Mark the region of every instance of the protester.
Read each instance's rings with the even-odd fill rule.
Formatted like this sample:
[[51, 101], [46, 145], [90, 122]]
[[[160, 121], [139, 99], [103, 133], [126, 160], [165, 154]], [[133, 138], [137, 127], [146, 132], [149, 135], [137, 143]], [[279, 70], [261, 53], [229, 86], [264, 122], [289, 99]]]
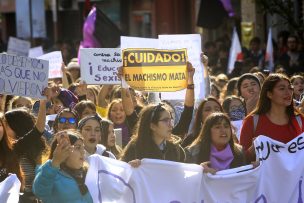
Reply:
[[81, 119], [87, 116], [91, 116], [96, 114], [96, 107], [94, 103], [92, 101], [88, 100], [83, 100], [81, 101], [74, 106], [74, 109], [77, 113], [80, 119]]
[[24, 107], [30, 110], [32, 109], [33, 103], [31, 98], [27, 97], [17, 96], [15, 96], [11, 99], [10, 104], [11, 102], [10, 106], [10, 110], [22, 107]]
[[72, 129], [77, 129], [79, 118], [78, 114], [74, 110], [67, 108], [66, 109], [62, 109], [57, 115], [54, 122], [53, 127], [54, 133], [56, 133], [63, 130]]
[[85, 155], [84, 142], [80, 134], [75, 131], [67, 130], [54, 135], [56, 138], [52, 144], [48, 161], [41, 166], [39, 168], [33, 184], [33, 193], [45, 203], [62, 202], [84, 202], [88, 203], [93, 202], [92, 198], [85, 183], [85, 179], [87, 171], [87, 167], [85, 165]]
[[[290, 80], [291, 80], [292, 85], [294, 89], [293, 96], [294, 100], [297, 102], [300, 102], [301, 94], [303, 94], [304, 88], [304, 77], [301, 75], [295, 75], [293, 76], [292, 76]], [[297, 103], [295, 104], [298, 105]]]
[[85, 151], [85, 158], [87, 159], [90, 155], [94, 154], [98, 154], [102, 156], [110, 157], [115, 159], [115, 157], [111, 152], [107, 151], [105, 146], [98, 144], [100, 142], [102, 134], [101, 133], [101, 121], [102, 119], [97, 115], [93, 115], [95, 116], [89, 116], [85, 117], [79, 121], [78, 128], [80, 132], [84, 139]]
[[231, 124], [228, 116], [223, 113], [217, 112], [209, 115], [206, 119], [199, 135], [191, 145], [186, 148], [187, 156], [187, 163], [196, 163], [202, 165], [205, 173], [210, 173], [215, 174], [216, 171], [223, 170], [240, 166], [245, 165], [245, 157], [242, 150], [242, 147], [234, 142], [232, 131], [233, 132]]
[[241, 130], [240, 143], [246, 151], [246, 156], [248, 161], [254, 161], [254, 155], [253, 139], [259, 135], [263, 135], [284, 143], [288, 142], [303, 132], [304, 118], [294, 109], [293, 100], [293, 90], [289, 78], [282, 74], [270, 74], [264, 82], [256, 109], [245, 119]]
[[[44, 131], [45, 126], [46, 110], [46, 100], [41, 100], [37, 119], [36, 122], [33, 115], [29, 114], [27, 110], [21, 109], [20, 108], [6, 112], [4, 116], [4, 125], [8, 136], [13, 137], [16, 141], [14, 142], [13, 149], [17, 155], [20, 166], [24, 175], [24, 190], [21, 192], [25, 193], [20, 197], [20, 203], [27, 202], [35, 202], [36, 198], [32, 192], [32, 185], [35, 175], [35, 167], [43, 162], [43, 155], [47, 148], [46, 141], [42, 135]], [[51, 89], [46, 89], [44, 93], [47, 96], [48, 100], [53, 96]]]
[[231, 121], [243, 120], [245, 118], [246, 114], [246, 107], [243, 101], [239, 97], [235, 96], [228, 96], [230, 97], [226, 97], [226, 98], [223, 102], [222, 106], [225, 113], [227, 113]]
[[116, 144], [116, 135], [114, 129], [114, 123], [108, 120], [104, 119], [102, 119], [101, 122], [101, 138], [99, 143], [105, 146], [107, 151], [112, 152], [115, 156], [116, 158], [120, 158], [120, 156], [122, 152], [122, 148]]
[[1, 182], [9, 176], [9, 174], [16, 174], [22, 185], [22, 187], [24, 183], [23, 180], [24, 178], [20, 167], [18, 158], [13, 149], [13, 141], [12, 137], [9, 137], [6, 131], [5, 125], [3, 121], [3, 115], [1, 112], [0, 117], [0, 182]]
[[260, 89], [260, 87], [261, 89], [259, 80], [255, 75], [250, 73], [245, 73], [247, 74], [243, 74], [239, 79], [237, 85], [239, 97], [240, 96], [245, 99], [244, 100], [246, 105], [246, 109], [247, 113], [249, 113], [253, 111], [257, 104], [259, 97]]
[[182, 143], [182, 146], [185, 147], [191, 144], [198, 136], [201, 130], [207, 116], [214, 112], [223, 112], [222, 106], [221, 105], [218, 101], [218, 100], [213, 97], [207, 97], [200, 103], [197, 109], [194, 119], [194, 123], [192, 128], [192, 132], [186, 136]]
[[140, 159], [146, 158], [150, 158], [166, 160], [181, 162], [185, 162], [185, 156], [183, 148], [179, 145], [172, 142], [167, 139], [170, 138], [173, 129], [172, 118], [168, 109], [164, 104], [161, 103], [157, 105], [149, 105], [142, 110], [139, 118], [138, 125], [136, 129], [135, 133], [131, 140], [125, 148], [122, 155], [121, 160], [127, 162], [129, 162], [132, 166], [137, 167], [140, 165]]

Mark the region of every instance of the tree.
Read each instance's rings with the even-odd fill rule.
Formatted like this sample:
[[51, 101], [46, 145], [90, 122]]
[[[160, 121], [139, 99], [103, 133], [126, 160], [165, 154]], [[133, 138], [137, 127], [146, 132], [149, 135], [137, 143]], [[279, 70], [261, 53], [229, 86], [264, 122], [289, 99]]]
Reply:
[[[303, 20], [299, 20], [299, 16], [294, 15], [298, 12], [294, 9], [300, 8], [299, 4], [301, 4], [301, 2], [297, 0], [256, 0], [256, 3], [260, 6], [264, 13], [268, 13], [268, 14], [272, 15], [276, 14], [282, 18], [284, 24], [288, 24], [288, 26], [302, 38], [302, 34], [304, 31], [304, 27]], [[298, 6], [295, 5], [297, 4]]]

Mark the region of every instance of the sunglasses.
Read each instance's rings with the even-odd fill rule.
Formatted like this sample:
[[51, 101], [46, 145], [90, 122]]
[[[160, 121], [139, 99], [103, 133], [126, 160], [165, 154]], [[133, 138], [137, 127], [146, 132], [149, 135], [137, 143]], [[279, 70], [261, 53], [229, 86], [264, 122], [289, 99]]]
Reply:
[[59, 117], [59, 123], [66, 123], [67, 121], [71, 124], [75, 124], [76, 123], [76, 119], [72, 117], [70, 118], [63, 117]]

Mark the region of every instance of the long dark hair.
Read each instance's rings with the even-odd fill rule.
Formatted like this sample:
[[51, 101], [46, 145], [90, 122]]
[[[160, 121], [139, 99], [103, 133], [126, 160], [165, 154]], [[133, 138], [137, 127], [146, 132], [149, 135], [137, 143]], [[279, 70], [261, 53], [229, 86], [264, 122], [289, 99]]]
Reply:
[[194, 120], [194, 124], [192, 130], [193, 136], [196, 138], [200, 132], [203, 124], [202, 124], [204, 119], [206, 119], [207, 118], [202, 118], [202, 114], [204, 106], [207, 102], [212, 101], [218, 104], [220, 108], [221, 112], [223, 112], [223, 109], [221, 105], [216, 98], [212, 97], [208, 97], [201, 101], [201, 102], [198, 107]]
[[79, 102], [74, 106], [73, 110], [76, 111], [80, 119], [81, 117], [82, 119], [82, 115], [85, 109], [87, 108], [92, 109], [95, 113], [96, 111], [96, 107], [94, 103], [92, 101], [88, 100], [84, 100]]
[[[152, 131], [150, 127], [151, 124], [157, 124], [158, 121], [162, 112], [166, 111], [170, 112], [169, 111], [164, 103], [159, 103], [161, 104], [155, 105], [151, 104], [143, 108], [143, 109], [140, 113], [139, 120], [135, 129], [135, 133], [132, 137], [132, 140], [129, 142], [134, 142], [136, 145], [136, 151], [139, 159], [140, 158], [150, 158], [151, 154], [149, 153], [153, 152], [154, 141], [152, 137]], [[125, 151], [127, 148], [126, 146]], [[124, 156], [123, 154], [122, 157]]]
[[[199, 135], [190, 146], [190, 148], [194, 146], [199, 145], [199, 155], [197, 160], [197, 164], [199, 164], [203, 162], [209, 161], [212, 141], [211, 136], [211, 128], [215, 125], [223, 121], [225, 121], [230, 125], [231, 137], [228, 144], [230, 145], [234, 158], [241, 157], [240, 153], [242, 152], [238, 149], [236, 142], [235, 144], [233, 137], [235, 136], [232, 129], [232, 128], [229, 117], [225, 114], [220, 112], [217, 112], [210, 114], [205, 121], [202, 130], [201, 130]], [[237, 162], [242, 162], [241, 160], [237, 160]]]
[[24, 181], [23, 175], [20, 167], [18, 158], [13, 149], [13, 139], [7, 135], [9, 134], [6, 133], [6, 129], [3, 122], [3, 115], [1, 112], [0, 117], [0, 122], [3, 128], [3, 136], [1, 141], [0, 139], [0, 163], [2, 164], [1, 168], [2, 167], [6, 168], [7, 172], [7, 173], [11, 173], [16, 174], [22, 185], [22, 188], [24, 184], [23, 180]]
[[115, 144], [114, 146], [110, 146], [108, 145], [108, 141], [109, 129], [110, 125], [113, 125], [114, 128], [114, 123], [112, 121], [105, 119], [103, 119], [100, 121], [101, 125], [101, 137], [100, 144], [104, 145], [108, 151], [112, 152], [115, 156], [116, 158], [120, 157], [122, 150], [120, 147]]
[[[286, 75], [278, 73], [274, 73], [269, 75], [264, 82], [261, 90], [259, 100], [256, 109], [249, 115], [256, 114], [260, 115], [265, 114], [270, 111], [271, 107], [271, 100], [267, 95], [268, 92], [272, 92], [275, 86], [279, 81], [284, 80], [285, 80], [291, 85], [289, 78]], [[286, 107], [286, 113], [288, 116], [290, 121], [291, 121], [291, 117], [299, 113], [297, 113], [294, 107], [293, 103], [292, 101], [290, 105]]]
[[[34, 128], [35, 124], [35, 117], [26, 110], [21, 108], [19, 108], [6, 112], [4, 116], [5, 121], [14, 132], [17, 140], [21, 139]], [[44, 137], [42, 136], [36, 139], [32, 139], [31, 143], [25, 142], [24, 141], [23, 145], [18, 144], [18, 140], [14, 146], [13, 145], [14, 150], [19, 157], [21, 156], [25, 156], [33, 165], [36, 165], [39, 157], [44, 153], [46, 152], [47, 148], [46, 142]]]

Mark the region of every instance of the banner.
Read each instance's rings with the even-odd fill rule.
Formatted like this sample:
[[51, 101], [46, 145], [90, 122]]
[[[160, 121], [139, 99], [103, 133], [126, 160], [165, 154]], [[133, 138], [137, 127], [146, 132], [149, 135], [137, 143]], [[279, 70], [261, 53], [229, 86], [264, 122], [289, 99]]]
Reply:
[[46, 27], [45, 6], [45, 2], [40, 0], [31, 0], [31, 11], [32, 11], [31, 15], [32, 21], [31, 19], [32, 27], [32, 37], [35, 38], [46, 38], [47, 34]]
[[41, 59], [49, 61], [49, 79], [56, 78], [62, 78], [62, 73], [61, 68], [63, 60], [62, 57], [61, 51], [56, 51], [49, 53], [38, 57], [38, 59]]
[[121, 52], [120, 48], [84, 48], [80, 49], [81, 75], [82, 80], [87, 84], [121, 84], [120, 80], [117, 75], [118, 67], [122, 66]]
[[255, 147], [257, 156], [260, 160], [260, 166], [254, 169], [247, 166], [220, 171], [215, 175], [202, 173], [204, 169], [200, 166], [195, 164], [187, 164], [160, 160], [142, 159], [141, 164], [138, 168], [130, 168], [129, 164], [97, 155], [90, 156], [89, 163], [90, 167], [86, 179], [86, 183], [95, 203], [101, 202], [133, 203], [138, 202], [153, 203], [157, 202], [180, 203], [190, 202], [195, 203], [213, 202], [224, 203], [242, 203], [246, 202], [261, 203], [292, 202], [303, 203], [303, 184], [302, 184], [304, 172], [304, 133], [286, 144], [276, 141], [264, 136], [259, 136], [255, 141]]
[[34, 98], [41, 99], [46, 98], [42, 95], [42, 91], [48, 86], [48, 65], [49, 67], [48, 61], [20, 56], [10, 55], [4, 54], [0, 54], [0, 64], [1, 68], [0, 73], [0, 93], [4, 94], [24, 96]]
[[7, 202], [8, 203], [18, 203], [19, 201], [19, 196], [21, 184], [19, 180], [15, 174], [12, 174], [8, 176], [4, 181], [0, 182], [0, 202], [3, 203]]
[[28, 56], [29, 50], [31, 46], [30, 42], [28, 41], [27, 41], [12, 37], [9, 37], [9, 39], [7, 53], [10, 54], [21, 56]]
[[175, 91], [180, 90], [186, 88], [187, 84], [187, 74], [186, 67], [187, 57], [187, 53], [186, 49], [172, 50], [148, 49], [124, 49], [122, 52], [123, 63], [124, 73], [124, 78], [127, 83], [133, 88], [137, 90], [144, 91], [150, 91], [155, 92], [164, 91]]
[[15, 1], [16, 15], [16, 34], [18, 38], [24, 38], [24, 39], [32, 37], [31, 36], [31, 30], [30, 17], [30, 13], [29, 0], [17, 0]]
[[[188, 61], [192, 63], [193, 67], [195, 68], [194, 81], [195, 100], [197, 101], [202, 100], [205, 96], [206, 90], [206, 86], [205, 82], [207, 82], [207, 76], [204, 72], [204, 68], [200, 58], [201, 52], [201, 36], [198, 34], [186, 34], [184, 35], [159, 35], [159, 47], [162, 49], [177, 49], [186, 48], [188, 56]], [[175, 92], [165, 92], [161, 93], [162, 100], [184, 100], [185, 98], [186, 90]]]

